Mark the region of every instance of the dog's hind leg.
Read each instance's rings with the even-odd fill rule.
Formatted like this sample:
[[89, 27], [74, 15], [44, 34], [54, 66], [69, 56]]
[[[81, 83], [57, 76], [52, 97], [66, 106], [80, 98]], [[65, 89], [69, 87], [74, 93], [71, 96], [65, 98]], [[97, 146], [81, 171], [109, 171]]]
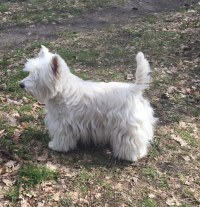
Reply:
[[113, 149], [114, 156], [119, 159], [131, 161], [136, 161], [138, 158], [137, 146], [136, 146], [132, 137], [131, 136], [129, 137], [125, 136], [127, 137], [121, 136], [123, 137], [120, 137], [111, 144], [111, 145]]
[[129, 127], [130, 131], [122, 130], [111, 140], [111, 145], [113, 149], [114, 156], [120, 159], [125, 160], [131, 161], [135, 161], [144, 156], [147, 154], [147, 150], [149, 141], [147, 140], [146, 135], [139, 127]]

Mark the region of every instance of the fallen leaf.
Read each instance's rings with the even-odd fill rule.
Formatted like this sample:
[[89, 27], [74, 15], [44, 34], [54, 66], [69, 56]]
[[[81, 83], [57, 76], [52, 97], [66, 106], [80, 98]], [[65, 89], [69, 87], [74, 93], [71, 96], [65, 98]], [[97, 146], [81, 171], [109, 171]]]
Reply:
[[190, 156], [186, 156], [188, 155], [184, 156], [183, 155], [183, 159], [188, 162], [191, 160]]
[[14, 166], [16, 163], [16, 161], [11, 160], [5, 163], [6, 168], [7, 167], [14, 167]]
[[48, 153], [47, 152], [42, 155], [37, 157], [37, 161], [46, 161], [48, 157]]
[[170, 86], [169, 88], [168, 86], [167, 93], [171, 94], [175, 92], [177, 89], [176, 87], [172, 86]]
[[153, 194], [149, 194], [148, 197], [151, 198], [155, 198], [155, 195]]
[[44, 207], [44, 203], [40, 202], [38, 202], [37, 207]]
[[26, 200], [22, 200], [20, 203], [21, 205], [19, 206], [24, 207], [30, 207], [30, 205]]
[[139, 183], [138, 182], [138, 178], [137, 177], [133, 177], [132, 179], [135, 184]]
[[28, 197], [29, 198], [35, 197], [33, 195], [29, 193], [25, 193], [24, 195]]
[[50, 169], [52, 170], [56, 170], [57, 168], [57, 166], [50, 162], [47, 162], [46, 166]]
[[187, 180], [187, 182], [186, 180], [184, 184], [190, 186], [192, 183]]
[[5, 193], [0, 185], [0, 199], [3, 199], [4, 197], [4, 193]]
[[21, 118], [20, 117], [20, 115], [17, 111], [13, 111], [12, 113], [13, 114], [11, 115], [17, 119]]
[[29, 123], [27, 122], [23, 122], [21, 125], [21, 129], [25, 129], [29, 128]]
[[63, 168], [60, 168], [60, 171], [65, 175], [63, 176], [71, 178], [75, 176], [74, 172], [72, 172], [69, 168], [65, 167], [61, 167]]
[[41, 109], [43, 105], [44, 104], [40, 104], [39, 102], [37, 102], [33, 104], [33, 110], [34, 112], [37, 108]]
[[179, 143], [180, 145], [184, 147], [185, 146], [187, 146], [187, 144], [180, 136], [173, 134], [171, 136], [172, 140], [173, 139]]
[[96, 199], [98, 199], [102, 196], [101, 193], [96, 193], [95, 196]]
[[29, 104], [29, 100], [25, 97], [24, 98], [23, 96], [22, 101], [27, 104], [28, 102]]
[[45, 192], [51, 192], [53, 189], [54, 188], [50, 186], [46, 186], [42, 188]]
[[7, 102], [11, 104], [18, 105], [22, 105], [22, 103], [11, 99], [7, 98]]
[[60, 199], [60, 193], [55, 193], [52, 198], [54, 201], [59, 201]]
[[22, 131], [18, 129], [16, 129], [15, 128], [14, 133], [12, 137], [13, 141], [16, 143], [18, 143], [19, 139], [21, 135]]
[[166, 204], [170, 206], [178, 206], [182, 204], [174, 197], [167, 199]]
[[16, 118], [7, 113], [3, 112], [1, 115], [3, 120], [5, 120], [9, 125], [13, 126], [17, 126], [17, 122]]
[[179, 124], [179, 127], [183, 129], [187, 128], [187, 126], [185, 122], [181, 121]]
[[78, 191], [70, 191], [69, 194], [69, 196], [73, 198], [75, 200], [79, 198], [80, 192]]
[[81, 198], [80, 197], [79, 201], [84, 204], [87, 204], [89, 207], [89, 201], [85, 199]]
[[126, 74], [124, 78], [126, 80], [133, 80], [134, 78], [133, 74]]
[[7, 186], [12, 186], [13, 183], [14, 182], [8, 179], [2, 179], [2, 182]]
[[0, 131], [0, 138], [2, 138], [5, 133], [4, 134], [5, 129], [1, 130]]

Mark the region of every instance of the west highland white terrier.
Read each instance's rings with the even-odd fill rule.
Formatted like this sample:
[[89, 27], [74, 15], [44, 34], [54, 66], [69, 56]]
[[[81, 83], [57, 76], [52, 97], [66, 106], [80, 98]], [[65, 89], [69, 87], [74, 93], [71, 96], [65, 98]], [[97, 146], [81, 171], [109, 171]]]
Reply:
[[124, 160], [134, 161], [146, 155], [149, 144], [153, 137], [153, 127], [156, 120], [153, 115], [153, 110], [148, 102], [142, 95], [144, 90], [148, 87], [150, 80], [150, 69], [148, 61], [144, 57], [143, 53], [139, 52], [136, 57], [137, 64], [136, 75], [136, 79], [135, 83], [108, 82], [110, 83], [100, 82], [86, 81], [72, 74], [64, 60], [57, 54], [51, 53], [46, 47], [42, 46], [37, 58], [29, 59], [25, 65], [24, 71], [28, 71], [29, 75], [20, 82], [20, 87], [33, 96], [40, 102], [44, 103], [47, 111], [45, 122], [49, 132], [51, 139], [48, 145], [52, 150], [63, 152], [68, 152], [76, 147], [79, 140], [85, 143], [94, 142], [94, 144], [106, 143], [110, 143], [115, 157]]

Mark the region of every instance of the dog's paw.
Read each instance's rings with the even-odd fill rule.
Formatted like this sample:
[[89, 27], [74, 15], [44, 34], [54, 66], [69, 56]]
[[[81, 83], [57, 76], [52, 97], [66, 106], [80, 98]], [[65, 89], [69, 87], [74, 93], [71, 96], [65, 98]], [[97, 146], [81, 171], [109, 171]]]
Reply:
[[55, 141], [51, 141], [48, 143], [48, 147], [53, 150], [59, 152], [67, 152], [68, 150], [69, 149], [65, 149], [64, 146], [59, 145], [54, 142]]
[[48, 143], [48, 147], [53, 150], [56, 150], [57, 151], [55, 144], [53, 141], [51, 141]]

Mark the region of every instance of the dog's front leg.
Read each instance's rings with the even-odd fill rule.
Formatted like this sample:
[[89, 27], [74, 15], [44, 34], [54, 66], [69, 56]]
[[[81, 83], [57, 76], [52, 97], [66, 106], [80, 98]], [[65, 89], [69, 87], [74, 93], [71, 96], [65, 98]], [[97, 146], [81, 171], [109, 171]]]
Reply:
[[58, 133], [54, 134], [53, 139], [49, 142], [48, 147], [53, 150], [55, 151], [64, 152], [68, 152], [68, 151], [73, 149], [76, 148], [77, 140], [73, 137], [71, 133], [65, 134], [67, 133], [62, 132], [58, 134], [56, 134]]

